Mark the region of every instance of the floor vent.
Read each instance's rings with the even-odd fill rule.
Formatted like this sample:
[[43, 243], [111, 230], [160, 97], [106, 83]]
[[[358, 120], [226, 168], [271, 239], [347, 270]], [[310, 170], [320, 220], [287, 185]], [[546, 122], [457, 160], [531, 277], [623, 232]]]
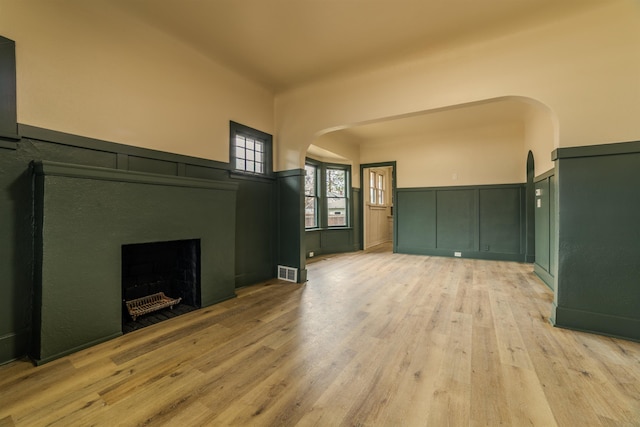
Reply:
[[279, 265], [278, 268], [278, 279], [279, 279], [292, 282], [297, 282], [297, 269], [290, 267], [283, 266]]

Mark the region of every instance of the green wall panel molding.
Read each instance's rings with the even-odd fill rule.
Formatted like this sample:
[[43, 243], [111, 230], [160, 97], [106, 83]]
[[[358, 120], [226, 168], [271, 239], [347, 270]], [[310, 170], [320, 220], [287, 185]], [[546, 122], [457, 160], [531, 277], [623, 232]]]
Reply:
[[640, 141], [631, 141], [629, 142], [624, 142], [586, 146], [572, 147], [558, 148], [552, 152], [552, 160], [556, 161], [556, 160], [573, 158], [618, 155], [640, 153]]
[[402, 252], [411, 248], [427, 250], [436, 248], [436, 190], [423, 190], [419, 191], [399, 189], [396, 195], [396, 208], [394, 212], [395, 219], [397, 222], [397, 237], [394, 242], [397, 251]]
[[[637, 340], [640, 300], [640, 223], [637, 216], [640, 211], [640, 187], [638, 183], [638, 172], [640, 168], [640, 153], [637, 142], [632, 142], [628, 147], [618, 146], [612, 155], [605, 154], [576, 157], [559, 156], [556, 162], [556, 174], [559, 204], [557, 229], [558, 249], [555, 303], [557, 307], [554, 323], [558, 326], [595, 332]], [[588, 150], [603, 153], [611, 152], [607, 147], [595, 147]], [[606, 324], [600, 325], [594, 319], [608, 319]]]
[[[15, 41], [0, 36], [0, 138], [11, 140], [20, 140], [17, 128], [17, 111], [16, 70]], [[7, 143], [2, 143], [3, 148], [11, 148], [11, 145]]]
[[237, 288], [268, 280], [275, 276], [278, 230], [276, 226], [277, 220], [277, 193], [274, 181], [240, 179], [231, 181], [238, 184], [236, 220], [236, 247], [235, 256], [236, 268], [235, 275]]
[[305, 257], [304, 198], [304, 183], [305, 169], [294, 169], [276, 173], [278, 189], [278, 257], [277, 261], [278, 265], [282, 265], [298, 269], [298, 283], [306, 282], [307, 276]]
[[66, 146], [95, 151], [101, 151], [109, 153], [117, 153], [124, 156], [133, 156], [137, 157], [184, 164], [216, 169], [230, 170], [230, 165], [227, 163], [161, 151], [144, 148], [136, 147], [124, 144], [65, 133], [23, 124], [17, 124], [21, 137]]
[[396, 239], [394, 243], [396, 252], [440, 256], [455, 256], [455, 252], [461, 252], [463, 257], [486, 259], [524, 261], [525, 249], [523, 240], [525, 219], [524, 210], [525, 184], [508, 184], [501, 185], [397, 189], [395, 217], [396, 225]]
[[74, 178], [132, 183], [146, 184], [179, 187], [210, 189], [236, 191], [238, 187], [237, 184], [229, 182], [220, 182], [184, 177], [176, 177], [158, 174], [128, 171], [123, 171], [116, 169], [112, 169], [49, 161], [33, 161], [32, 166], [36, 175], [56, 176]]
[[442, 249], [447, 249], [459, 251], [469, 251], [478, 249], [477, 243], [478, 211], [478, 200], [475, 190], [469, 190], [453, 189], [451, 190], [439, 190], [436, 194], [436, 240], [437, 248]]
[[40, 363], [111, 338], [120, 334], [122, 305], [121, 284], [121, 264], [122, 244], [200, 239], [201, 257], [201, 295], [203, 307], [235, 296], [235, 234], [236, 184], [120, 171], [50, 162], [36, 162], [34, 166], [36, 185], [36, 261], [36, 272], [32, 358]]

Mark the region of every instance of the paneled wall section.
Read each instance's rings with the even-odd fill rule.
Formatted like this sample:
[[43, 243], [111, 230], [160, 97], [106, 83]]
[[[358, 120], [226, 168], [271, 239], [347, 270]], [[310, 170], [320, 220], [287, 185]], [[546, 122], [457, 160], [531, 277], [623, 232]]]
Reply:
[[524, 184], [511, 184], [509, 185], [427, 188], [409, 188], [397, 190], [396, 226], [396, 238], [393, 245], [397, 252], [417, 254], [487, 259], [522, 261], [524, 257], [523, 237], [524, 227]]

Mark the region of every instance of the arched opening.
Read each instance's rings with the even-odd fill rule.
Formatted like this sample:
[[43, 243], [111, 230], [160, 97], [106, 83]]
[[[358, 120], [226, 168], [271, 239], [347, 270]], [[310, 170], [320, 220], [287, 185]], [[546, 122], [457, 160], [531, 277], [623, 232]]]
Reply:
[[526, 186], [525, 195], [526, 201], [525, 205], [526, 215], [526, 221], [525, 225], [526, 229], [526, 236], [525, 240], [526, 244], [525, 261], [531, 263], [535, 262], [535, 185], [534, 181], [535, 175], [535, 169], [534, 156], [531, 150], [529, 150], [526, 163]]

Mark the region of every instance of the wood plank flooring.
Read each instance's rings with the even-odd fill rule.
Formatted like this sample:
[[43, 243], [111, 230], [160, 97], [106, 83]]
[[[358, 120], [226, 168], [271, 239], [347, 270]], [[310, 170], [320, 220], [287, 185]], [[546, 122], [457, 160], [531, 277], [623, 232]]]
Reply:
[[0, 426], [161, 426], [296, 426], [640, 426], [640, 343], [553, 328], [548, 321], [553, 293], [533, 275], [529, 264], [393, 254], [383, 249], [319, 258], [309, 264], [309, 282], [303, 285], [274, 281], [238, 290], [238, 298], [163, 322], [38, 367], [22, 360], [0, 367]]

